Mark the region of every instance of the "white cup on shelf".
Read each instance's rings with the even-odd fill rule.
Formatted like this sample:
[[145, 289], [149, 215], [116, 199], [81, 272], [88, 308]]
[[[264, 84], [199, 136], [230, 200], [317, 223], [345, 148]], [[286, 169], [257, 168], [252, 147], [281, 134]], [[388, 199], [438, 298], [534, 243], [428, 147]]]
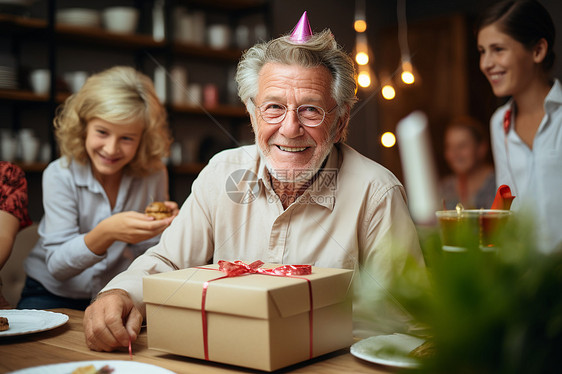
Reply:
[[102, 16], [104, 27], [109, 31], [122, 34], [134, 34], [137, 28], [139, 17], [139, 11], [136, 7], [115, 6], [113, 7], [109, 7], [103, 10]]
[[230, 40], [231, 36], [230, 29], [227, 25], [221, 24], [214, 24], [209, 27], [207, 31], [208, 43], [211, 48], [222, 49], [228, 48], [230, 45]]
[[33, 92], [39, 95], [44, 95], [49, 93], [51, 80], [50, 73], [50, 69], [37, 69], [30, 72], [30, 82]]
[[194, 106], [198, 106], [202, 104], [203, 92], [202, 86], [197, 83], [193, 83], [188, 85], [188, 92], [187, 103]]
[[170, 76], [171, 92], [171, 100], [174, 105], [178, 105], [183, 104], [187, 101], [187, 70], [182, 66], [175, 66], [171, 68]]
[[166, 95], [167, 91], [166, 86], [167, 81], [166, 73], [166, 69], [162, 66], [156, 66], [154, 73], [154, 86], [156, 94], [161, 103], [166, 103], [167, 98]]
[[201, 11], [197, 11], [192, 13], [192, 20], [193, 24], [192, 26], [193, 34], [192, 38], [193, 38], [192, 42], [196, 44], [200, 44], [201, 45], [205, 43], [205, 13]]
[[24, 163], [31, 163], [36, 161], [39, 151], [40, 143], [39, 139], [34, 136], [24, 138], [20, 138], [21, 146], [21, 158]]
[[49, 163], [51, 160], [51, 145], [47, 142], [46, 142], [41, 145], [39, 153], [39, 161], [43, 162], [44, 163]]
[[176, 166], [181, 164], [183, 160], [182, 149], [182, 144], [177, 142], [175, 142], [171, 145], [170, 150], [170, 160], [171, 164]]
[[73, 72], [68, 72], [64, 74], [64, 79], [68, 86], [70, 90], [73, 94], [78, 92], [84, 84], [88, 77], [88, 73], [85, 71], [77, 71]]
[[0, 143], [0, 147], [2, 159], [3, 161], [14, 162], [16, 157], [17, 151], [17, 143], [16, 139], [11, 136], [2, 136]]
[[249, 48], [250, 44], [250, 30], [248, 26], [244, 25], [238, 25], [235, 30], [235, 36], [236, 46], [241, 49]]

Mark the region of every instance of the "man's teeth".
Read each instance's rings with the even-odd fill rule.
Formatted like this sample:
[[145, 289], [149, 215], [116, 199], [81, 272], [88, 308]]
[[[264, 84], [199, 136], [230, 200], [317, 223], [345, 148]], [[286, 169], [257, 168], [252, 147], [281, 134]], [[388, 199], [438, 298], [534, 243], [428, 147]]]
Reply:
[[494, 79], [500, 79], [502, 75], [501, 73], [497, 73], [495, 74], [491, 74], [491, 78]]
[[305, 150], [306, 148], [307, 147], [295, 148], [289, 148], [281, 146], [278, 146], [281, 150], [289, 152], [300, 152]]

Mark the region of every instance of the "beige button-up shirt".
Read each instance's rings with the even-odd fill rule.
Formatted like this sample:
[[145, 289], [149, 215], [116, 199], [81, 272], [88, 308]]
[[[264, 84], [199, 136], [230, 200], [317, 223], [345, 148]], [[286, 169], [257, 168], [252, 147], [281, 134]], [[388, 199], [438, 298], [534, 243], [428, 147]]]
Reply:
[[312, 184], [295, 202], [285, 209], [271, 186], [269, 174], [256, 145], [224, 151], [215, 156], [204, 169], [193, 184], [192, 192], [181, 208], [178, 216], [163, 234], [160, 242], [134, 261], [130, 268], [112, 280], [104, 289], [121, 288], [127, 290], [142, 311], [142, 276], [196, 266], [222, 260], [251, 262], [261, 260], [267, 263], [294, 264], [309, 264], [320, 267], [346, 268], [359, 270], [355, 276], [354, 316], [357, 335], [359, 330], [396, 331], [396, 327], [383, 316], [402, 307], [394, 300], [395, 305], [379, 307], [387, 293], [388, 282], [393, 274], [399, 275], [408, 256], [412, 256], [422, 266], [423, 260], [415, 228], [408, 211], [404, 188], [391, 172], [345, 145], [335, 145], [325, 165]]

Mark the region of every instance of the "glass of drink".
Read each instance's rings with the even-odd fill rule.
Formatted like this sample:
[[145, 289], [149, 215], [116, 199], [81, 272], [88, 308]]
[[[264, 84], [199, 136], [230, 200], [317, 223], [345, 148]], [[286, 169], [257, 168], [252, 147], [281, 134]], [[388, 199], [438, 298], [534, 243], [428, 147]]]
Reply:
[[512, 213], [511, 211], [507, 210], [475, 209], [467, 209], [465, 210], [451, 210], [437, 211], [436, 213], [439, 223], [443, 250], [450, 252], [461, 252], [466, 251], [468, 247], [479, 246], [481, 250], [487, 251], [494, 250], [497, 245], [497, 235], [505, 225]]

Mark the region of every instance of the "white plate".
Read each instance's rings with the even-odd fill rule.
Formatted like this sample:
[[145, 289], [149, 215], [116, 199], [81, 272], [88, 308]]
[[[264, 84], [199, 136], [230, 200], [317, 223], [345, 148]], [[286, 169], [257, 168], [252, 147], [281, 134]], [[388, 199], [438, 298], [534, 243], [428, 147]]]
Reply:
[[92, 365], [98, 370], [105, 365], [108, 365], [114, 369], [114, 373], [123, 374], [175, 374], [175, 373], [166, 369], [156, 366], [144, 363], [132, 361], [110, 360], [106, 360], [104, 361], [79, 361], [57, 364], [38, 366], [19, 370], [11, 373], [14, 374], [68, 374], [80, 367]]
[[425, 342], [426, 340], [409, 335], [401, 334], [393, 334], [391, 335], [384, 335], [367, 338], [357, 342], [352, 345], [350, 351], [352, 355], [364, 360], [382, 365], [398, 368], [415, 368], [419, 367], [419, 361], [408, 355], [411, 351]]
[[66, 314], [53, 312], [42, 310], [24, 309], [22, 310], [12, 309], [0, 310], [0, 316], [8, 318], [9, 328], [8, 330], [0, 332], [0, 337], [19, 335], [34, 333], [49, 330], [65, 324], [69, 318]]

